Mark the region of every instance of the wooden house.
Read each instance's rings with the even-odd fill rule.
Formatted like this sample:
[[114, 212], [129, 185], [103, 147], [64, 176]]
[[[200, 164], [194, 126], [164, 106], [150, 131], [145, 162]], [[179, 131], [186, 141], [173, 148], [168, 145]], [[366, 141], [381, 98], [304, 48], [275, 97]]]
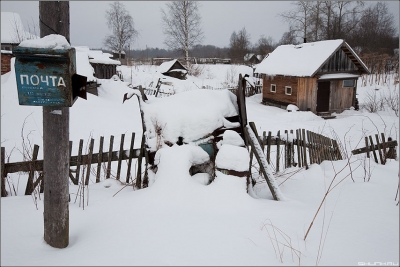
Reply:
[[176, 59], [162, 63], [158, 68], [158, 71], [162, 74], [168, 76], [176, 78], [183, 80], [186, 79], [187, 71], [187, 69]]
[[298, 45], [282, 45], [278, 47], [263, 60], [256, 68], [255, 73], [262, 77], [263, 89], [262, 91], [263, 103], [280, 107], [285, 108], [290, 104], [296, 105], [300, 111], [311, 111], [316, 114], [321, 115], [334, 112], [339, 113], [356, 105], [356, 96], [357, 80], [360, 75], [369, 72], [368, 68], [361, 60], [350, 46], [343, 40], [329, 40], [310, 43], [305, 43]]
[[92, 66], [94, 69], [95, 77], [99, 79], [109, 79], [118, 72], [116, 71], [117, 66], [121, 65], [121, 62], [118, 60], [111, 59], [112, 55], [108, 53], [104, 53], [100, 50], [89, 50], [88, 53], [89, 57], [89, 61]]
[[13, 48], [19, 45], [21, 41], [31, 39], [35, 39], [40, 38], [24, 30], [24, 27], [20, 16], [18, 13], [8, 12], [1, 12], [1, 74], [3, 75], [11, 70], [11, 58], [15, 56], [12, 53]]

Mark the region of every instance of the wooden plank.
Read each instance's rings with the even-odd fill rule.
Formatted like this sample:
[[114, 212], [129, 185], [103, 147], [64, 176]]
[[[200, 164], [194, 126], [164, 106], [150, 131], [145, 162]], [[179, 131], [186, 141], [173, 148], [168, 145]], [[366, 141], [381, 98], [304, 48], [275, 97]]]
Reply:
[[7, 174], [5, 170], [5, 147], [1, 147], [1, 197], [5, 197], [9, 194], [8, 193], [5, 188], [5, 178]]
[[276, 141], [277, 139], [277, 145], [276, 160], [276, 172], [279, 172], [280, 166], [279, 167], [280, 163], [280, 147], [279, 143], [280, 139], [280, 131], [278, 131]]
[[119, 180], [120, 180], [120, 174], [121, 170], [122, 158], [124, 152], [123, 148], [124, 144], [124, 140], [125, 134], [121, 134], [120, 148], [118, 158], [117, 174], [116, 179]]
[[261, 145], [263, 153], [265, 150], [266, 136], [266, 131], [263, 131], [263, 134], [262, 145]]
[[[75, 182], [77, 182], [73, 184], [77, 185], [79, 183], [80, 169], [80, 167], [82, 163], [82, 155], [83, 143], [83, 139], [80, 139], [78, 153], [76, 164], [75, 163], [76, 168], [76, 172], [75, 177], [76, 177]], [[70, 167], [75, 165], [73, 165], [71, 163], [71, 157], [70, 160]]]
[[302, 163], [301, 156], [302, 154], [300, 152], [300, 138], [299, 129], [296, 129], [296, 140], [297, 150], [298, 162], [298, 166], [301, 167], [302, 167]]
[[[78, 184], [78, 178], [75, 178], [72, 173], [71, 169], [69, 169], [69, 177], [74, 184]], [[69, 158], [71, 158], [72, 154], [73, 141], [69, 141]]]
[[386, 162], [386, 157], [387, 153], [386, 146], [385, 137], [384, 133], [381, 133], [382, 147], [382, 151], [384, 163], [383, 164], [387, 163]]
[[385, 161], [383, 159], [382, 151], [381, 151], [379, 138], [378, 134], [375, 134], [377, 144], [378, 148], [378, 150], [380, 161], [382, 165], [385, 165]]
[[89, 147], [89, 151], [87, 164], [86, 177], [85, 181], [85, 185], [87, 185], [89, 184], [89, 180], [91, 171], [91, 161], [93, 152], [94, 140], [95, 139], [91, 138]]
[[270, 160], [271, 144], [272, 139], [271, 135], [271, 131], [268, 132], [267, 143], [267, 160], [268, 164], [270, 164]]
[[259, 164], [261, 170], [269, 188], [274, 199], [274, 200], [278, 200], [275, 190], [272, 185], [270, 181], [270, 179], [274, 179], [274, 178], [269, 176], [266, 170], [264, 169], [261, 157], [264, 155], [259, 155], [259, 154], [256, 149], [256, 147], [253, 141], [250, 137], [250, 135], [246, 126], [244, 129], [244, 134], [246, 135], [252, 150], [254, 151], [254, 154]]
[[336, 140], [333, 140], [333, 144], [335, 149], [335, 154], [336, 152], [337, 158], [338, 160], [342, 160], [343, 159], [341, 154], [340, 149]]
[[287, 168], [288, 168], [288, 152], [287, 150], [288, 148], [287, 143], [288, 145], [287, 139], [288, 141], [288, 132], [286, 129], [284, 132], [286, 135], [286, 141], [284, 147], [284, 167]]
[[378, 161], [377, 156], [375, 151], [373, 142], [372, 137], [373, 136], [369, 136], [369, 138], [371, 145], [373, 148], [372, 150], [375, 162], [378, 163]]
[[[370, 158], [370, 155], [368, 141], [368, 137], [365, 137], [365, 147], [367, 155], [367, 158]], [[352, 152], [353, 154], [353, 151]]]
[[134, 151], [133, 153], [134, 144], [135, 134], [136, 133], [132, 132], [131, 141], [129, 152], [128, 161], [128, 166], [127, 170], [126, 183], [129, 183], [129, 179], [131, 175], [131, 168], [133, 155]]
[[145, 152], [145, 136], [143, 132], [142, 136], [140, 152], [140, 155], [138, 159], [138, 168], [136, 178], [136, 183], [133, 183], [134, 186], [139, 189], [142, 188], [142, 181], [141, 172], [142, 158]]
[[305, 129], [302, 129], [303, 146], [303, 153], [304, 167], [305, 165], [306, 169], [308, 169], [307, 158], [307, 149], [306, 142]]
[[311, 133], [308, 129], [306, 132], [306, 133], [308, 141], [309, 157], [309, 159], [310, 165], [314, 163], [313, 160], [313, 151], [312, 146], [313, 144], [311, 138]]
[[[110, 178], [111, 170], [111, 165], [112, 157], [108, 157], [107, 163], [108, 161], [107, 168], [106, 179]], [[115, 136], [111, 135], [110, 138], [109, 150], [108, 155], [111, 155], [112, 154], [114, 137]]]
[[[25, 195], [31, 195], [34, 189], [33, 185], [34, 173], [35, 171], [33, 166], [31, 164], [31, 169], [29, 172], [27, 183], [25, 191]], [[34, 147], [32, 155], [32, 161], [37, 160], [38, 153], [39, 151], [39, 146], [35, 144]]]
[[291, 162], [292, 166], [296, 166], [297, 165], [294, 159], [295, 150], [294, 149], [295, 143], [295, 139], [293, 137], [293, 130], [290, 130], [291, 136], [292, 134], [291, 150]]
[[98, 155], [98, 159], [97, 163], [98, 163], [97, 167], [96, 178], [96, 183], [99, 183], [100, 181], [101, 166], [102, 162], [103, 150], [104, 137], [102, 135], [100, 138], [99, 151]]
[[[368, 149], [369, 152], [373, 152], [378, 149], [378, 145], [374, 145], [371, 140], [372, 140], [371, 135], [370, 138], [370, 143], [368, 146], [368, 147], [359, 148], [352, 151], [352, 154], [356, 155], [357, 154], [366, 153]], [[394, 148], [399, 145], [398, 144], [397, 140], [393, 140], [395, 141], [389, 141], [385, 142], [385, 144], [380, 143], [379, 147], [381, 148], [385, 145], [386, 150], [387, 149], [390, 148]]]

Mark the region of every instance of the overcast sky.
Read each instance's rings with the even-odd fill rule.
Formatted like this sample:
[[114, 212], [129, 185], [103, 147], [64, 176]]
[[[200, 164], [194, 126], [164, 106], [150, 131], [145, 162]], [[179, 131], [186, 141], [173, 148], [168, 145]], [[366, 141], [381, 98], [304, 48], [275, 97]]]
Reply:
[[[275, 41], [279, 41], [283, 33], [288, 31], [288, 25], [277, 15], [292, 8], [291, 1], [200, 1], [200, 8], [202, 23], [202, 28], [205, 36], [202, 45], [214, 45], [218, 47], [228, 47], [230, 37], [233, 31], [240, 31], [244, 26], [251, 37], [252, 45], [263, 35], [272, 37]], [[101, 48], [105, 46], [101, 42], [109, 31], [106, 24], [105, 14], [111, 1], [70, 1], [70, 40], [72, 45], [79, 46], [88, 46], [92, 48]], [[134, 49], [145, 49], [146, 46], [156, 48], [168, 48], [163, 44], [164, 38], [161, 26], [161, 8], [165, 8], [165, 1], [121, 1], [132, 16], [139, 35], [133, 46]], [[39, 1], [7, 1], [1, 0], [1, 11], [15, 12], [20, 14], [25, 27], [34, 23], [38, 26], [39, 6]], [[397, 28], [399, 24], [399, 1], [386, 1], [394, 15]], [[377, 2], [367, 1], [366, 4], [374, 4]]]

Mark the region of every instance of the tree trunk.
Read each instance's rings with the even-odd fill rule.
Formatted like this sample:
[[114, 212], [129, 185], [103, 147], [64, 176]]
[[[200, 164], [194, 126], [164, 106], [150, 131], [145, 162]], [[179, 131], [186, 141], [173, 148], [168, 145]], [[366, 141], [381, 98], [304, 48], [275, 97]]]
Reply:
[[[43, 145], [44, 163], [43, 167], [44, 171], [44, 239], [50, 246], [58, 248], [64, 248], [68, 246], [69, 240], [69, 211], [68, 207], [69, 197], [69, 107], [43, 107]], [[69, 1], [39, 1], [40, 31], [40, 36], [43, 37], [50, 34], [59, 34], [65, 36], [69, 43]], [[55, 109], [57, 112], [52, 113]]]

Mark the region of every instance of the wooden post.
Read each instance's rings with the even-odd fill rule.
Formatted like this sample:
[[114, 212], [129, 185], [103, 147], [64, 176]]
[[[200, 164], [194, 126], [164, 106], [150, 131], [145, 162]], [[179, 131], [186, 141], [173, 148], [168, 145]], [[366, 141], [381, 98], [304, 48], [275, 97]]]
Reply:
[[125, 134], [121, 134], [120, 150], [119, 153], [118, 158], [117, 175], [116, 179], [119, 180], [120, 180], [120, 175], [122, 159], [123, 148], [124, 144], [124, 140]]
[[293, 138], [293, 130], [290, 130], [290, 134], [292, 135], [292, 139], [293, 139], [291, 143], [291, 162], [292, 166], [296, 166], [297, 165], [295, 161], [295, 157], [294, 156], [295, 152], [294, 148], [295, 144], [295, 138]]
[[112, 134], [110, 137], [109, 151], [108, 154], [108, 159], [107, 170], [106, 179], [110, 178], [111, 170], [111, 158], [113, 147], [114, 136]]
[[[49, 107], [47, 106], [43, 108], [43, 135], [44, 175], [44, 240], [51, 246], [57, 248], [64, 248], [68, 246], [69, 242], [69, 211], [68, 207], [69, 197], [69, 131], [69, 107]], [[59, 34], [64, 36], [69, 43], [69, 1], [39, 1], [40, 37], [46, 36], [50, 34]]]
[[94, 139], [92, 137], [90, 142], [89, 149], [89, 150], [87, 166], [87, 170], [86, 174], [85, 185], [87, 185], [89, 184], [89, 180], [91, 171], [91, 165], [93, 150], [94, 143]]
[[384, 162], [383, 164], [387, 163], [386, 162], [386, 157], [387, 153], [386, 146], [385, 137], [384, 133], [381, 133], [382, 146], [383, 156], [382, 155]]
[[312, 138], [312, 132], [307, 130], [306, 132], [307, 134], [309, 145], [308, 143], [309, 153], [310, 165], [314, 163], [315, 163], [314, 160], [314, 155], [313, 144], [314, 146]]
[[303, 145], [303, 150], [304, 158], [303, 156], [304, 161], [304, 165], [306, 168], [307, 169], [308, 169], [307, 158], [307, 151], [306, 140], [305, 129], [302, 129]]
[[79, 144], [77, 160], [76, 171], [76, 176], [75, 174], [76, 180], [76, 184], [75, 182], [76, 186], [79, 182], [80, 171], [80, 167], [82, 163], [82, 155], [83, 143], [83, 139], [80, 139]]
[[[246, 135], [250, 146], [251, 146], [251, 148], [254, 152], [254, 154], [259, 164], [261, 170], [269, 188], [274, 199], [275, 200], [279, 200], [273, 185], [270, 180], [275, 178], [268, 175], [268, 173], [263, 166], [263, 162], [261, 157], [264, 155], [259, 155], [258, 151], [257, 153], [256, 145], [250, 137], [250, 134], [247, 126], [244, 129], [244, 135]], [[265, 163], [265, 159], [264, 157], [264, 161]]]
[[284, 132], [286, 135], [286, 140], [284, 144], [284, 167], [287, 168], [288, 168], [288, 150], [287, 152], [288, 148], [288, 132], [286, 129]]
[[365, 144], [366, 148], [367, 158], [370, 158], [369, 148], [368, 141], [368, 137], [365, 137]]
[[100, 177], [101, 167], [103, 155], [103, 147], [104, 137], [102, 136], [101, 135], [100, 140], [99, 148], [98, 161], [96, 177], [96, 183], [99, 183], [100, 181]]
[[[142, 179], [141, 175], [142, 159], [144, 155], [145, 157], [145, 136], [143, 131], [141, 143], [140, 154], [138, 160], [138, 166], [136, 178], [136, 183], [132, 185], [139, 189], [142, 188]], [[216, 151], [215, 149], [214, 151]]]
[[382, 152], [380, 146], [379, 137], [377, 133], [375, 136], [376, 137], [377, 147], [380, 159], [381, 164], [384, 165], [385, 165], [385, 163], [383, 159]]
[[369, 136], [370, 143], [372, 148], [372, 152], [374, 157], [375, 162], [378, 163], [378, 161], [376, 153], [374, 147], [372, 136]]
[[338, 160], [342, 160], [342, 156], [338, 145], [336, 140], [333, 140], [333, 145], [335, 149], [335, 154], [336, 152], [337, 158]]
[[5, 168], [5, 148], [3, 147], [1, 147], [1, 197], [5, 197], [9, 194], [8, 193], [5, 188], [5, 179], [6, 175]]
[[302, 167], [302, 163], [300, 149], [300, 140], [299, 129], [296, 129], [296, 140], [297, 150], [298, 162], [298, 166], [301, 167]]
[[[32, 166], [31, 164], [31, 169], [29, 172], [28, 179], [25, 192], [25, 195], [31, 195], [34, 189], [33, 185], [34, 183], [33, 181], [34, 177], [35, 169], [33, 165]], [[35, 144], [34, 147], [32, 155], [32, 165], [33, 163], [33, 161], [37, 159], [39, 148], [39, 146]]]
[[277, 150], [276, 155], [276, 172], [279, 172], [280, 155], [280, 131], [278, 131], [276, 141]]
[[271, 133], [269, 130], [267, 140], [267, 161], [269, 165], [270, 163], [270, 158], [271, 144], [272, 140]]
[[132, 134], [130, 148], [129, 153], [128, 166], [127, 170], [126, 183], [129, 183], [129, 179], [131, 175], [131, 168], [133, 153], [134, 144], [135, 134], [133, 131]]

